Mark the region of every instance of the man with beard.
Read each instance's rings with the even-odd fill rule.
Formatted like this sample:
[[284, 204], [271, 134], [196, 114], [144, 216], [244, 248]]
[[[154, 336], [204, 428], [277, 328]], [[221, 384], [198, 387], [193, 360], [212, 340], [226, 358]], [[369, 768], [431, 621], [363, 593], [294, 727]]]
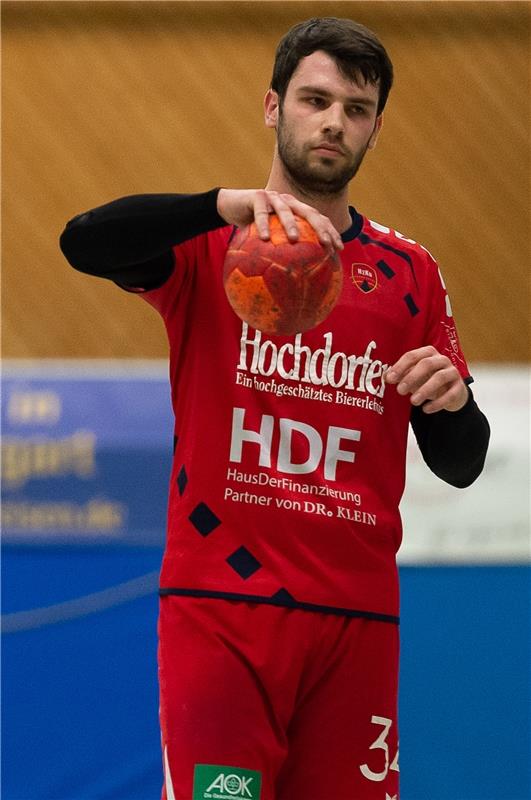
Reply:
[[[458, 487], [469, 486], [482, 471], [489, 437], [489, 425], [474, 401], [447, 294], [435, 261], [424, 247], [349, 208], [347, 190], [367, 151], [375, 146], [392, 80], [392, 67], [384, 47], [370, 30], [347, 19], [325, 18], [301, 22], [288, 32], [278, 47], [271, 86], [265, 97], [265, 124], [276, 130], [277, 142], [267, 187], [260, 190], [217, 189], [198, 195], [146, 195], [123, 198], [72, 219], [60, 239], [63, 252], [76, 269], [107, 278], [148, 301], [163, 316], [170, 344], [170, 372], [175, 420], [175, 448], [170, 487], [167, 543], [161, 574], [159, 671], [164, 772], [163, 799], [246, 798], [253, 800], [368, 800], [398, 797], [397, 673], [398, 669], [398, 596], [396, 555], [402, 535], [398, 505], [404, 488], [407, 430], [411, 423], [426, 463], [440, 478]], [[262, 237], [268, 239], [271, 212], [277, 213], [293, 243], [299, 237], [294, 213], [309, 220], [325, 247], [340, 253], [345, 276], [341, 298], [327, 319], [313, 330], [293, 337], [267, 336], [241, 322], [229, 307], [222, 285], [222, 264], [233, 229], [255, 220]]]

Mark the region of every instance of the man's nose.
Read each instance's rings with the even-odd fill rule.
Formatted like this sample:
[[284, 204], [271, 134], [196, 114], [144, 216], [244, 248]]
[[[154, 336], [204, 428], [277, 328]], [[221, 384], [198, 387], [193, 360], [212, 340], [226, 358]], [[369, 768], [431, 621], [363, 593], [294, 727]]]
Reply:
[[344, 114], [342, 106], [339, 104], [331, 104], [326, 110], [322, 124], [323, 132], [332, 133], [334, 136], [339, 137], [343, 135], [344, 131]]

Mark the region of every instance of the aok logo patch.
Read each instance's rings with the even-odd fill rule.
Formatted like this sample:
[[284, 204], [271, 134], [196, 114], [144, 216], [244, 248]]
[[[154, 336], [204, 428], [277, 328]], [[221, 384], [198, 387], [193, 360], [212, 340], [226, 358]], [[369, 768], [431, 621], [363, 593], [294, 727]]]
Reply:
[[362, 292], [367, 293], [371, 292], [378, 287], [378, 278], [376, 270], [372, 267], [368, 265], [360, 263], [353, 263], [351, 266], [351, 275], [352, 281]]
[[257, 771], [218, 765], [203, 765], [199, 764], [195, 766], [194, 775], [193, 800], [260, 800], [261, 792], [261, 773]]

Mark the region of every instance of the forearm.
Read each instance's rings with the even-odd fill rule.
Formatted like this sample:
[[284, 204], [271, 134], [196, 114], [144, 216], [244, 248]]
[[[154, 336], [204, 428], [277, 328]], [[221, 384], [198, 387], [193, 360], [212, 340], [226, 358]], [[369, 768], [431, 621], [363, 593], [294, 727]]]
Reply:
[[425, 414], [420, 407], [412, 407], [411, 423], [424, 460], [430, 469], [440, 478], [450, 484], [459, 488], [464, 488], [472, 484], [482, 471], [486, 456], [490, 435], [490, 429], [487, 419], [478, 407], [469, 388], [469, 397], [465, 406], [458, 411], [452, 412], [443, 410], [433, 414]]
[[60, 248], [72, 267], [82, 272], [107, 278], [130, 285], [139, 285], [170, 272], [173, 267], [172, 247], [200, 234], [228, 224], [219, 216], [216, 205], [218, 188], [205, 193], [189, 195], [179, 194], [149, 194], [124, 197], [75, 217], [67, 225], [60, 238]]

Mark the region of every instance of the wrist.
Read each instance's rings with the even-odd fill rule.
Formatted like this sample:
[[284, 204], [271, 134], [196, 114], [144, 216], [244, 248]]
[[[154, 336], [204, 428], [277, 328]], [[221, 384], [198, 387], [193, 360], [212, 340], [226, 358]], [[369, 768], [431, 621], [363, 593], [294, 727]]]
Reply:
[[228, 194], [230, 190], [220, 187], [217, 191], [216, 206], [218, 214], [227, 222], [230, 220], [227, 217], [227, 208]]
[[220, 217], [225, 218], [223, 214], [224, 206], [224, 201], [227, 189], [223, 189], [219, 188], [216, 200], [216, 209]]
[[468, 385], [463, 382], [463, 394], [462, 399], [455, 401], [455, 407], [447, 409], [450, 413], [456, 414], [460, 412], [465, 412], [470, 406], [473, 401], [473, 396], [471, 391]]

